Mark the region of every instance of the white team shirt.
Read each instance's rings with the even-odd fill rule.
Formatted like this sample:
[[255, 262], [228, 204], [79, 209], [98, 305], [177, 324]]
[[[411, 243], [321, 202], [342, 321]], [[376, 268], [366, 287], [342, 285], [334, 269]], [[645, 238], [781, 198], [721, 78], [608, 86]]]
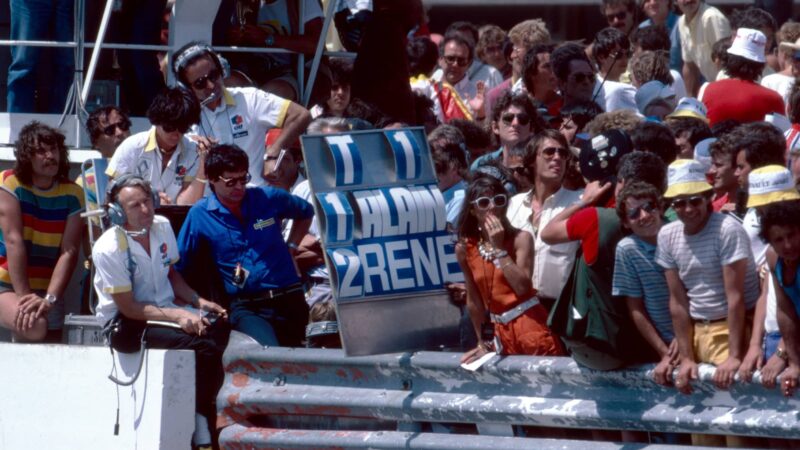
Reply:
[[[127, 235], [122, 228], [115, 226], [104, 232], [94, 245], [92, 255], [95, 268], [93, 283], [99, 299], [96, 311], [97, 318], [104, 323], [112, 319], [119, 310], [113, 300], [112, 294], [128, 292], [132, 290], [135, 301], [154, 304], [160, 307], [171, 308], [178, 307], [174, 302], [175, 296], [168, 275], [171, 266], [179, 260], [177, 242], [169, 221], [164, 216], [155, 215], [149, 234], [150, 244], [149, 256], [142, 246]], [[133, 261], [133, 281], [130, 274], [127, 248], [130, 248]]]
[[195, 177], [200, 165], [196, 144], [186, 136], [182, 137], [175, 152], [171, 156], [165, 169], [161, 171], [163, 154], [158, 148], [156, 137], [156, 129], [154, 125], [150, 130], [138, 133], [129, 137], [121, 143], [110, 160], [106, 174], [114, 178], [127, 174], [135, 174], [150, 182], [154, 191], [165, 193], [174, 204], [182, 188], [184, 183], [190, 183]]
[[291, 101], [282, 98], [255, 88], [246, 87], [242, 88], [224, 88], [222, 102], [213, 112], [204, 105], [201, 109], [201, 122], [191, 128], [191, 133], [216, 139], [222, 144], [235, 144], [247, 153], [249, 160], [249, 172], [252, 178], [248, 186], [262, 186], [266, 183], [262, 176], [264, 162], [266, 133], [273, 128], [282, 127]]

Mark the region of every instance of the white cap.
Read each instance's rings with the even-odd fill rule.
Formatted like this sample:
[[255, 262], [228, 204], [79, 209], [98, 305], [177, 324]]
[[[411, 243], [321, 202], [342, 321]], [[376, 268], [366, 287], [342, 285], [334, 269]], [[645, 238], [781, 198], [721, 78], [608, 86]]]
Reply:
[[730, 54], [740, 56], [749, 60], [761, 63], [765, 63], [765, 49], [767, 40], [765, 35], [761, 31], [747, 28], [739, 28], [733, 41], [727, 52]]

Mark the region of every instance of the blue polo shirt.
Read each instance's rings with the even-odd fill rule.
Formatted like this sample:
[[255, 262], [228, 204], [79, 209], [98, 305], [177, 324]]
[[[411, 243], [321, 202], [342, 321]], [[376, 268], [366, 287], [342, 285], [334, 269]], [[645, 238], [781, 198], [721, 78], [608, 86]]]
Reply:
[[[241, 221], [219, 202], [216, 195], [205, 197], [191, 208], [179, 234], [178, 243], [180, 258], [177, 269], [182, 272], [186, 270], [196, 271], [213, 265], [212, 261], [195, 261], [195, 256], [210, 253], [224, 283], [226, 292], [232, 297], [256, 294], [265, 290], [283, 287], [299, 282], [291, 256], [281, 234], [281, 224], [284, 219], [302, 220], [313, 217], [314, 211], [310, 203], [285, 191], [268, 186], [247, 189], [241, 205], [243, 221]], [[233, 274], [238, 261], [249, 272], [243, 285], [239, 287], [233, 283]]]

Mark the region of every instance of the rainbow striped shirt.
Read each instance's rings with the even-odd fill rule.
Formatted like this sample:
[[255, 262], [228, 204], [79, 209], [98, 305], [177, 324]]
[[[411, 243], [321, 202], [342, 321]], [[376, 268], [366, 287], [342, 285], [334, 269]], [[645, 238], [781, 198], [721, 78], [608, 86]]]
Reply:
[[[67, 220], [72, 215], [80, 213], [84, 209], [83, 193], [81, 188], [73, 182], [59, 182], [47, 190], [41, 190], [35, 187], [22, 184], [15, 175], [13, 170], [7, 170], [0, 173], [0, 188], [10, 193], [20, 202], [23, 226], [23, 236], [27, 253], [27, 274], [31, 290], [46, 290], [60, 254], [60, 247]], [[8, 266], [6, 246], [0, 231], [0, 287], [13, 289]]]

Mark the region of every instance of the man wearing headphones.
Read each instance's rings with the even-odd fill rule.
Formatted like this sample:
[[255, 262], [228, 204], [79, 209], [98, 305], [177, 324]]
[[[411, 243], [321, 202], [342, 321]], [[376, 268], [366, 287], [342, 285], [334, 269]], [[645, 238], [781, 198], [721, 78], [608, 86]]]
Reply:
[[68, 152], [64, 142], [64, 137], [58, 130], [34, 121], [20, 129], [15, 148], [16, 163], [13, 169], [0, 172], [0, 288], [0, 326], [12, 330], [16, 340], [60, 342], [63, 325], [64, 302], [61, 298], [71, 277], [77, 261], [82, 233], [82, 223], [79, 214], [84, 208], [83, 195], [79, 186], [69, 180]]
[[[298, 104], [252, 87], [228, 88], [223, 85], [224, 71], [218, 55], [206, 44], [193, 42], [178, 50], [172, 57], [172, 67], [177, 81], [192, 92], [201, 104], [200, 123], [191, 129], [194, 134], [220, 144], [233, 144], [245, 150], [249, 159], [248, 172], [251, 178], [249, 185], [260, 186], [266, 184], [263, 175], [271, 172], [277, 160], [281, 149], [288, 148], [288, 144], [297, 140], [311, 121], [310, 113]], [[267, 130], [278, 127], [283, 129], [282, 133], [270, 147], [265, 149], [264, 142]]]
[[99, 300], [96, 311], [99, 321], [105, 324], [115, 318], [118, 322], [110, 338], [112, 347], [119, 351], [130, 352], [140, 350], [140, 344], [150, 348], [195, 350], [196, 360], [196, 428], [194, 442], [197, 447], [211, 444], [207, 421], [215, 418], [214, 400], [224, 378], [221, 359], [227, 338], [228, 328], [221, 319], [227, 319], [227, 312], [220, 305], [199, 296], [172, 266], [179, 260], [176, 240], [168, 219], [154, 214], [154, 194], [149, 182], [135, 175], [123, 175], [112, 182], [107, 196], [109, 203], [106, 207], [112, 226], [96, 242], [92, 254], [96, 269], [94, 283]]

